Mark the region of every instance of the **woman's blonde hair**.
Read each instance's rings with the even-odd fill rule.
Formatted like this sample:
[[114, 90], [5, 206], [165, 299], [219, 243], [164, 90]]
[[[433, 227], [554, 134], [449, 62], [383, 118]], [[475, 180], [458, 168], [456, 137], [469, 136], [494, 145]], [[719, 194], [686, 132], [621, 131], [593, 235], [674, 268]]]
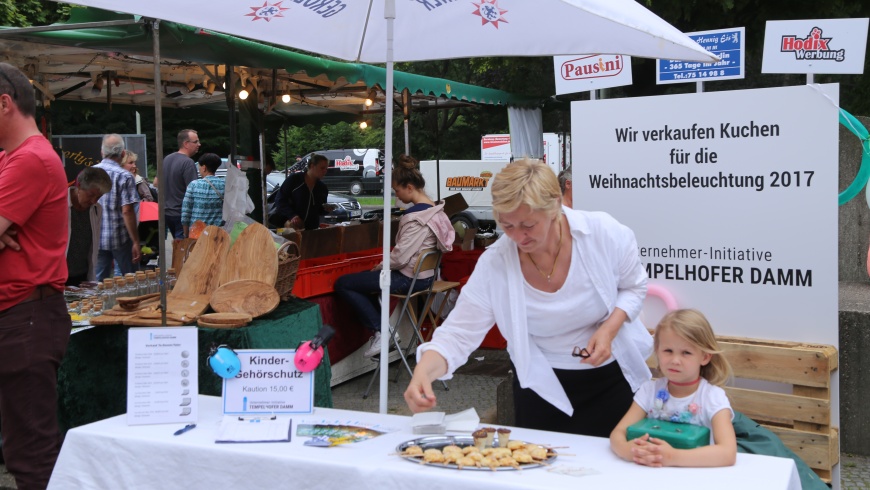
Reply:
[[124, 158], [122, 160], [121, 164], [128, 164], [131, 160], [137, 162], [138, 160], [138, 156], [136, 153], [126, 149]]
[[706, 366], [701, 366], [700, 375], [712, 384], [721, 386], [731, 377], [732, 371], [729, 363], [721, 351], [711, 326], [706, 318], [700, 311], [692, 309], [679, 309], [668, 313], [661, 319], [656, 329], [654, 337], [654, 347], [657, 353], [659, 346], [660, 333], [664, 331], [669, 330], [684, 340], [691, 343], [704, 352], [712, 355], [710, 362]]
[[561, 211], [561, 192], [556, 174], [546, 164], [539, 160], [527, 159], [521, 159], [513, 162], [500, 171], [493, 179], [491, 192], [493, 212], [497, 220], [499, 213], [511, 213], [523, 205], [528, 205], [532, 211], [544, 211], [553, 218]]

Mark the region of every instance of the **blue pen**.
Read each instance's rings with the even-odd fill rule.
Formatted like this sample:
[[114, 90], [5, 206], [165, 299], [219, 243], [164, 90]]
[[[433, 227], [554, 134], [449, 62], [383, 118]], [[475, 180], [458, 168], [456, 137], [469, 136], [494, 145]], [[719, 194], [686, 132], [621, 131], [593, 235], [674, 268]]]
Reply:
[[195, 428], [197, 424], [189, 424], [184, 427], [174, 432], [174, 436], [178, 436], [182, 434]]

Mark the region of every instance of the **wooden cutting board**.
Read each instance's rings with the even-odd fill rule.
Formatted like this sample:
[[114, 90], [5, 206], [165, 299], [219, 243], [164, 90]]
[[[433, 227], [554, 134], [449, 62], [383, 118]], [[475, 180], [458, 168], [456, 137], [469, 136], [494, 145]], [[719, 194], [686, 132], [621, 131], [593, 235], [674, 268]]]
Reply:
[[90, 318], [89, 323], [94, 326], [119, 325], [123, 325], [123, 321], [130, 317], [128, 316], [111, 316], [102, 315]]
[[172, 294], [167, 299], [167, 305], [166, 309], [167, 313], [172, 313], [175, 318], [184, 317], [191, 319], [186, 323], [192, 323], [197, 318], [205, 312], [209, 305], [209, 296], [204, 294], [200, 295], [188, 294], [175, 294], [174, 288]]
[[222, 267], [225, 262], [230, 240], [229, 235], [222, 229], [216, 226], [208, 226], [203, 232], [186, 261], [182, 270], [179, 274], [174, 288], [170, 293], [171, 298], [178, 294], [187, 295], [209, 295], [215, 291], [219, 285], [219, 280]]
[[247, 326], [247, 323], [212, 323], [204, 321], [200, 319], [198, 322], [198, 326], [206, 328], [223, 329], [233, 329], [242, 327]]
[[251, 223], [240, 234], [229, 250], [227, 257], [221, 270], [219, 285], [227, 284], [232, 281], [248, 279], [259, 281], [266, 284], [275, 285], [278, 271], [278, 258], [272, 235], [266, 227], [258, 223]]
[[247, 323], [252, 320], [252, 316], [246, 313], [228, 312], [221, 312], [217, 313], [207, 313], [201, 316], [199, 320], [208, 323], [212, 323], [216, 324], [219, 323], [232, 324]]
[[234, 312], [250, 314], [254, 318], [270, 313], [279, 305], [280, 298], [273, 285], [268, 284], [253, 280], [236, 280], [223, 285], [212, 294], [209, 300], [212, 308], [217, 312]]
[[149, 327], [172, 326], [183, 326], [182, 323], [167, 319], [166, 323], [164, 323], [159, 319], [145, 319], [134, 317], [129, 317], [124, 319], [123, 324], [127, 326], [142, 326]]
[[196, 239], [190, 238], [185, 238], [181, 239], [177, 239], [173, 240], [172, 255], [172, 262], [170, 267], [174, 269], [176, 274], [177, 275], [181, 273], [184, 264], [196, 243]]

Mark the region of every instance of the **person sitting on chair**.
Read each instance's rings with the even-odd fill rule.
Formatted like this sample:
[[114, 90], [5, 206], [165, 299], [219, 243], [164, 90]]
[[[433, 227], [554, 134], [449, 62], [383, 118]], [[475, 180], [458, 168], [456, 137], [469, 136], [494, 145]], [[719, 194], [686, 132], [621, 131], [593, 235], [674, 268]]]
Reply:
[[[410, 288], [418, 258], [423, 250], [435, 248], [443, 252], [452, 250], [455, 232], [449, 219], [443, 210], [444, 203], [435, 204], [424, 192], [425, 181], [418, 168], [418, 160], [406, 155], [399, 155], [392, 174], [392, 187], [400, 201], [414, 203], [404, 214], [399, 222], [395, 245], [390, 255], [391, 280], [390, 294], [407, 293]], [[380, 264], [372, 270], [342, 276], [336, 281], [334, 289], [340, 298], [350, 304], [356, 312], [363, 326], [372, 332], [369, 346], [364, 355], [370, 357], [378, 353], [380, 348], [380, 309], [374, 294], [380, 292]], [[427, 289], [435, 279], [433, 271], [421, 272], [414, 286], [414, 292]]]

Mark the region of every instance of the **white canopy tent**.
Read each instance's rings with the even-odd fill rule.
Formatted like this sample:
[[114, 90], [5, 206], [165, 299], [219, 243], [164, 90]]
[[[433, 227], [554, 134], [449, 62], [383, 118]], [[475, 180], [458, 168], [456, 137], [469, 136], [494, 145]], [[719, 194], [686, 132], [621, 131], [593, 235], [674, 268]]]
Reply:
[[[633, 0], [483, 0], [464, 2], [447, 2], [431, 0], [287, 0], [241, 3], [236, 0], [221, 0], [181, 2], [174, 0], [76, 0], [78, 4], [189, 24], [193, 21], [203, 28], [282, 45], [350, 61], [387, 64], [387, 87], [393, 87], [393, 62], [492, 56], [544, 56], [586, 53], [619, 54], [641, 57], [713, 62], [719, 60], [672, 26]], [[392, 162], [393, 134], [392, 130], [393, 104], [386, 104], [385, 160]], [[389, 304], [389, 241], [385, 241], [383, 251], [382, 304]], [[380, 412], [387, 412], [387, 355], [381, 355], [380, 394]], [[388, 309], [382, 308], [381, 353], [389, 352]], [[385, 196], [389, 196], [391, 165], [385, 165]], [[159, 57], [159, 23], [155, 22], [155, 58]], [[156, 123], [162, 125], [161, 105], [155, 103]], [[162, 143], [158, 127], [157, 156], [160, 162]], [[390, 216], [390, 201], [384, 199], [384, 216]], [[390, 220], [384, 220], [384, 236], [390, 235]]]

